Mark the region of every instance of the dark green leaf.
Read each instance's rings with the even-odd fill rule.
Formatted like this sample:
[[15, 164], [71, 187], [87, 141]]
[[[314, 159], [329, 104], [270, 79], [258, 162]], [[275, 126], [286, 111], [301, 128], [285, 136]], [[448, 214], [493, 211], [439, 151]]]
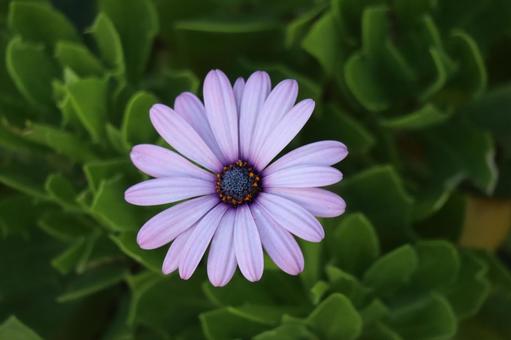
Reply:
[[149, 250], [141, 249], [136, 242], [136, 231], [128, 231], [120, 234], [111, 236], [112, 239], [119, 248], [127, 255], [154, 272], [161, 273], [161, 269], [165, 254], [167, 250], [166, 247], [161, 248], [157, 250]]
[[319, 305], [314, 310], [307, 319], [307, 325], [317, 334], [323, 339], [344, 339], [348, 340], [355, 339], [360, 335], [362, 328], [362, 319], [349, 300], [344, 295], [336, 293], [331, 295]]
[[156, 133], [149, 119], [149, 110], [153, 104], [157, 103], [158, 99], [153, 95], [147, 92], [141, 91], [133, 95], [129, 101], [125, 109], [121, 131], [124, 142], [128, 145], [133, 145], [143, 143], [150, 143], [155, 141], [157, 137]]
[[0, 339], [11, 340], [41, 340], [43, 339], [32, 330], [13, 316], [11, 316], [0, 325]]

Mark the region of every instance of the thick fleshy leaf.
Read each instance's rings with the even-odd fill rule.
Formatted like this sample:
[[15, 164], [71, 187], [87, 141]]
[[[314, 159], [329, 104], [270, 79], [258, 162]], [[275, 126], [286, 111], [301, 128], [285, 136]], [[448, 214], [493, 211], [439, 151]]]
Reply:
[[236, 102], [233, 90], [229, 80], [223, 72], [219, 70], [211, 70], [205, 78], [203, 89], [205, 107], [207, 117], [214, 135], [220, 148], [226, 159], [231, 162], [235, 162], [239, 158], [238, 125], [238, 115]]
[[315, 333], [322, 338], [330, 340], [339, 339], [353, 340], [359, 336], [362, 330], [362, 319], [351, 303], [344, 295], [336, 293], [331, 295], [320, 304], [316, 308], [308, 317], [306, 321], [308, 326], [312, 328]]
[[192, 275], [202, 258], [222, 219], [228, 208], [225, 204], [219, 204], [209, 212], [199, 221], [194, 229], [189, 236], [183, 248], [179, 264], [179, 274], [182, 279], [189, 279]]
[[31, 329], [21, 322], [14, 316], [11, 316], [0, 324], [0, 339], [23, 340], [42, 340], [42, 338]]
[[57, 41], [62, 40], [75, 41], [79, 39], [78, 34], [71, 22], [61, 13], [49, 5], [43, 3], [19, 1], [15, 1], [10, 4], [8, 23], [9, 28], [14, 32], [21, 35], [25, 40], [44, 43], [50, 46], [54, 45]]
[[95, 76], [99, 76], [104, 71], [101, 63], [91, 51], [83, 44], [69, 41], [59, 41], [55, 48], [55, 56], [63, 68], [67, 67], [74, 71], [77, 75], [82, 77]]
[[234, 236], [234, 245], [237, 262], [241, 272], [250, 281], [257, 281], [262, 277], [264, 266], [262, 246], [260, 236], [252, 214], [250, 209], [246, 204], [236, 209]]
[[151, 108], [150, 113], [151, 122], [160, 135], [174, 148], [179, 152], [188, 158], [213, 171], [217, 171], [223, 167], [218, 159], [197, 132], [178, 114], [168, 107], [161, 104], [156, 104]]
[[137, 241], [140, 247], [146, 249], [152, 249], [157, 248], [168, 243], [195, 223], [200, 219], [212, 208], [218, 203], [218, 197], [211, 195], [190, 200], [176, 205], [161, 212], [153, 217], [144, 224], [138, 233], [137, 237]]
[[149, 109], [157, 102], [157, 98], [153, 94], [143, 91], [139, 91], [132, 96], [128, 102], [125, 109], [121, 129], [123, 140], [126, 145], [133, 145], [139, 143], [148, 143], [156, 140], [156, 134], [151, 124], [149, 117]]
[[260, 193], [256, 204], [260, 205], [263, 209], [267, 211], [272, 218], [281, 226], [293, 234], [305, 240], [312, 242], [318, 242], [324, 238], [324, 231], [321, 225], [315, 217], [302, 207], [291, 201], [273, 194], [264, 193]]
[[123, 52], [123, 48], [119, 34], [111, 20], [105, 13], [100, 12], [89, 31], [93, 35], [102, 60], [107, 66], [115, 71], [116, 75], [120, 75], [124, 74], [126, 66]]
[[228, 210], [223, 217], [216, 231], [212, 241], [208, 256], [207, 269], [208, 277], [211, 283], [216, 287], [221, 287], [227, 284], [231, 279], [237, 267], [237, 263], [235, 255], [234, 240], [235, 216], [235, 210]]

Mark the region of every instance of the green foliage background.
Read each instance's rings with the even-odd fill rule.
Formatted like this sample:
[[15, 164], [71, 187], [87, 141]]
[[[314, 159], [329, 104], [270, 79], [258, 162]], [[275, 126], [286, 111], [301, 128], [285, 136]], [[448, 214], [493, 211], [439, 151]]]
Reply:
[[[511, 205], [511, 2], [507, 0], [305, 0], [283, 1], [261, 0], [154, 0], [42, 1], [0, 0], [0, 323], [0, 339], [234, 339], [416, 339], [511, 339], [511, 243], [508, 238], [485, 251], [460, 246], [474, 199]], [[124, 188], [144, 178], [128, 162], [128, 151], [133, 144], [160, 142], [149, 123], [147, 109], [157, 101], [172, 105], [175, 95], [186, 90], [200, 92], [200, 81], [210, 68], [222, 68], [230, 77], [247, 76], [255, 69], [269, 70], [273, 81], [291, 77], [300, 81], [300, 96], [316, 99], [317, 111], [292, 146], [323, 139], [337, 139], [347, 143], [351, 154], [340, 166], [346, 178], [335, 188], [348, 202], [348, 213], [340, 218], [322, 221], [328, 234], [321, 244], [302, 243], [307, 267], [300, 277], [287, 276], [268, 261], [262, 281], [253, 285], [237, 275], [225, 289], [210, 286], [201, 267], [188, 282], [159, 274], [165, 250], [141, 251], [134, 242], [137, 228], [160, 208], [131, 207], [122, 200]], [[481, 236], [491, 236], [495, 225], [509, 226], [509, 220], [497, 221], [492, 213], [476, 225]]]

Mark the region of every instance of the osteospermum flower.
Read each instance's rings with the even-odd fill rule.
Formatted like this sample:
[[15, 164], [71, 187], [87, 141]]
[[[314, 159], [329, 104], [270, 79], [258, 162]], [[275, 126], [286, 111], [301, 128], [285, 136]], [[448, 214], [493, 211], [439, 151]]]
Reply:
[[162, 272], [168, 274], [178, 269], [182, 279], [191, 278], [208, 247], [207, 272], [211, 283], [216, 286], [222, 286], [229, 282], [237, 268], [250, 281], [259, 281], [263, 272], [263, 248], [279, 268], [293, 276], [304, 270], [304, 258], [294, 236], [313, 242], [322, 241], [325, 232], [316, 217], [336, 217], [345, 211], [345, 202], [337, 195], [321, 188], [339, 182], [342, 178], [341, 172], [331, 166], [346, 157], [347, 149], [342, 143], [335, 141], [324, 141], [308, 144], [286, 154], [271, 164], [270, 163], [298, 133], [310, 117], [315, 105], [313, 100], [305, 99], [295, 104], [298, 88], [296, 80], [283, 80], [272, 89], [268, 74], [260, 71], [253, 73], [246, 82], [240, 77], [233, 86], [221, 70], [211, 70], [206, 77], [203, 88], [204, 104], [192, 93], [184, 92], [176, 98], [173, 109], [161, 104], [154, 105], [150, 110], [150, 120], [163, 139], [175, 149], [178, 153], [155, 145], [137, 145], [132, 149], [131, 158], [137, 168], [154, 178], [132, 186], [125, 192], [125, 199], [132, 204], [146, 206], [180, 202], [156, 215], [144, 224], [138, 233], [137, 242], [142, 249], [154, 249], [172, 242], [163, 263]]

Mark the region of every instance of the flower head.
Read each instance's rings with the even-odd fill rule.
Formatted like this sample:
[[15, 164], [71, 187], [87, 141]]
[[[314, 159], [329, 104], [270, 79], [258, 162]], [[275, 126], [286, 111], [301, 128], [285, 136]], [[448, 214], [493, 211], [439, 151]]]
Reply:
[[294, 236], [313, 242], [320, 242], [325, 232], [316, 217], [336, 217], [344, 212], [345, 204], [340, 196], [320, 188], [339, 182], [343, 174], [331, 166], [346, 157], [347, 149], [341, 142], [323, 141], [309, 144], [296, 149], [269, 164], [295, 137], [310, 117], [314, 108], [314, 100], [306, 99], [296, 103], [298, 88], [296, 80], [283, 80], [272, 89], [268, 74], [260, 71], [253, 73], [246, 82], [240, 77], [233, 86], [221, 70], [211, 70], [204, 81], [204, 104], [192, 93], [184, 92], [176, 98], [173, 109], [161, 104], [154, 105], [150, 111], [151, 122], [161, 136], [175, 151], [154, 145], [137, 145], [132, 149], [131, 158], [137, 168], [154, 178], [132, 186], [125, 192], [125, 199], [130, 203], [138, 205], [154, 205], [180, 202], [156, 215], [144, 224], [138, 233], [137, 241], [142, 249], [154, 249], [172, 242], [161, 268], [166, 275], [178, 269], [181, 278], [188, 279], [194, 272], [209, 246], [207, 270], [211, 284], [221, 287], [229, 282], [237, 267], [249, 281], [258, 281], [263, 274], [263, 249], [284, 272], [295, 275], [303, 271], [304, 258]]

